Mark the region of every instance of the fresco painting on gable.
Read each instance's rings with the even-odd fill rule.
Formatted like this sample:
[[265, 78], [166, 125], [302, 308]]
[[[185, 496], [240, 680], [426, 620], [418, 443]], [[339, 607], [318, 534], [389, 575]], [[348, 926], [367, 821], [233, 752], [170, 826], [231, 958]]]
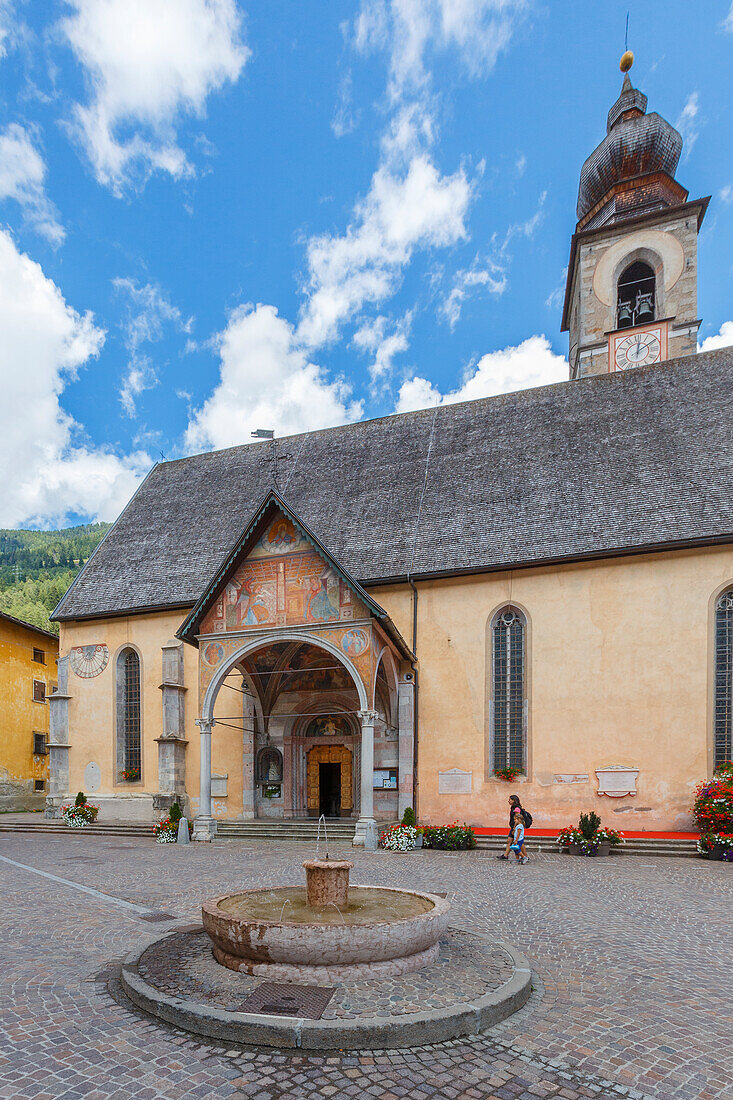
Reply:
[[270, 626], [313, 624], [342, 621], [366, 616], [366, 611], [339, 576], [285, 516], [279, 515], [271, 522], [246, 559], [237, 569], [204, 619], [200, 632], [207, 634]]

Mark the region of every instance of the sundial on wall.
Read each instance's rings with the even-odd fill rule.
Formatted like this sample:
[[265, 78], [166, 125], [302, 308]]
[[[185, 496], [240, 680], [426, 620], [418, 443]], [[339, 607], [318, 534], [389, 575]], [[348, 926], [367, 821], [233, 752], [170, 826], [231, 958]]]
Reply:
[[91, 678], [100, 674], [108, 664], [109, 658], [109, 650], [105, 643], [71, 647], [70, 652], [70, 664], [76, 675], [82, 678]]

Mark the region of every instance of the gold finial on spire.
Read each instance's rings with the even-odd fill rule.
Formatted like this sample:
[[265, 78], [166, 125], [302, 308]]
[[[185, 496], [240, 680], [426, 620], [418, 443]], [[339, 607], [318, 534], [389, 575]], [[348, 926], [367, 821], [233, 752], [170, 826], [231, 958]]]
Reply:
[[619, 65], [621, 72], [626, 73], [630, 70], [634, 62], [634, 53], [630, 50], [626, 50], [623, 54], [620, 60], [620, 65]]

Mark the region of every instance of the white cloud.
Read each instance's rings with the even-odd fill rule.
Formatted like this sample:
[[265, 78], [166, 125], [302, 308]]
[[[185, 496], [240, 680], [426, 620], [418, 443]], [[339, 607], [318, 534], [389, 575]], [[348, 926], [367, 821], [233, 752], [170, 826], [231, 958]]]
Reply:
[[523, 176], [526, 169], [527, 159], [525, 155], [521, 154], [517, 159], [515, 163], [515, 168], [518, 176]]
[[727, 15], [724, 20], [722, 25], [725, 30], [733, 34], [733, 3], [732, 3]]
[[359, 419], [363, 411], [361, 403], [352, 401], [350, 387], [342, 380], [328, 381], [321, 367], [310, 362], [305, 351], [297, 341], [291, 325], [270, 305], [244, 305], [233, 311], [225, 330], [216, 338], [221, 361], [220, 382], [211, 396], [190, 420], [186, 435], [186, 445], [189, 450], [224, 447], [249, 442], [251, 431], [260, 428], [272, 429], [279, 435], [316, 429]]
[[676, 128], [682, 136], [685, 144], [685, 157], [689, 155], [699, 135], [699, 95], [698, 91], [693, 91], [689, 96], [675, 124]]
[[158, 377], [150, 358], [140, 350], [143, 344], [156, 342], [163, 338], [165, 325], [171, 324], [180, 331], [190, 334], [193, 318], [184, 321], [179, 309], [170, 303], [159, 286], [150, 283], [139, 286], [132, 278], [118, 278], [113, 281], [115, 289], [127, 297], [127, 314], [123, 325], [126, 346], [130, 355], [127, 371], [120, 390], [120, 399], [126, 414], [131, 417], [136, 413], [136, 398], [145, 390], [150, 389], [158, 384]]
[[58, 221], [58, 212], [46, 195], [44, 187], [46, 172], [44, 160], [36, 148], [28, 131], [18, 124], [10, 124], [0, 134], [0, 201], [10, 199], [15, 201], [21, 206], [25, 221], [38, 233], [43, 236], [54, 246], [60, 245], [66, 233]]
[[726, 185], [720, 190], [719, 195], [721, 201], [727, 205], [733, 202], [733, 186], [729, 185]]
[[500, 295], [506, 290], [507, 282], [504, 272], [499, 264], [494, 261], [488, 260], [483, 262], [484, 266], [477, 259], [472, 267], [468, 269], [460, 270], [455, 274], [452, 289], [442, 304], [440, 308], [451, 329], [454, 330], [461, 316], [463, 305], [471, 290], [480, 287], [487, 287], [489, 294]]
[[337, 138], [341, 138], [354, 130], [357, 124], [359, 112], [354, 110], [352, 103], [352, 79], [351, 74], [347, 73], [340, 83], [337, 106], [330, 127]]
[[445, 247], [467, 237], [465, 219], [471, 196], [471, 186], [462, 169], [450, 176], [442, 176], [426, 154], [415, 154], [405, 172], [384, 164], [374, 174], [368, 196], [356, 206], [353, 221], [342, 236], [324, 234], [311, 239], [307, 251], [308, 273], [307, 296], [298, 330], [298, 338], [308, 346], [317, 347], [336, 338], [341, 324], [360, 310], [365, 303], [379, 303], [395, 292], [404, 267], [409, 263], [416, 248]]
[[718, 333], [708, 337], [698, 346], [698, 350], [703, 352], [733, 345], [733, 321], [724, 321]]
[[208, 94], [237, 79], [250, 53], [242, 40], [242, 20], [234, 0], [66, 0], [74, 13], [62, 21], [61, 28], [85, 72], [91, 93], [87, 105], [75, 104], [72, 130], [86, 151], [98, 180], [119, 194], [131, 184], [142, 183], [155, 171], [166, 172], [177, 178], [194, 171], [179, 143], [177, 129], [183, 115], [203, 115]]
[[396, 412], [404, 412], [416, 409], [471, 400], [567, 380], [568, 376], [568, 365], [564, 357], [554, 354], [546, 336], [533, 335], [519, 345], [487, 353], [468, 372], [459, 388], [444, 395], [426, 379], [417, 375], [404, 383], [399, 392]]
[[112, 520], [134, 490], [142, 473], [151, 464], [148, 456], [139, 453], [122, 459], [110, 452], [91, 448], [84, 442], [80, 428], [59, 404], [66, 383], [74, 378], [80, 368], [98, 355], [106, 336], [88, 313], [81, 315], [66, 303], [59, 289], [29, 257], [19, 252], [9, 233], [0, 230], [0, 373], [3, 380], [3, 399], [0, 405], [0, 466], [5, 472], [0, 497], [0, 525], [11, 527], [24, 523], [63, 523], [71, 513]]
[[388, 329], [388, 319], [381, 315], [364, 325], [354, 334], [353, 343], [361, 352], [372, 355], [372, 362], [369, 368], [370, 374], [373, 381], [391, 373], [395, 356], [406, 351], [409, 346], [409, 336], [414, 312], [408, 311], [394, 326], [389, 332]]
[[494, 66], [499, 55], [508, 45], [518, 22], [528, 7], [527, 0], [387, 0], [364, 0], [354, 26], [354, 43], [361, 52], [388, 50], [389, 54], [390, 80], [389, 93], [394, 100], [424, 88], [429, 79], [429, 64], [433, 54], [453, 51], [466, 71], [472, 76], [489, 72]]

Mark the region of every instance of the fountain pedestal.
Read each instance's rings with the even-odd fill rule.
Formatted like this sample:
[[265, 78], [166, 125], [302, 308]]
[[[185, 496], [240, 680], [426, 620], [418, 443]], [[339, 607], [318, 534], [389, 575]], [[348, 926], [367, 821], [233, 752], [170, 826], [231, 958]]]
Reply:
[[305, 860], [302, 865], [306, 872], [306, 887], [307, 905], [311, 908], [322, 908], [328, 905], [335, 905], [339, 910], [344, 910], [348, 903], [349, 873], [354, 865], [350, 860]]

